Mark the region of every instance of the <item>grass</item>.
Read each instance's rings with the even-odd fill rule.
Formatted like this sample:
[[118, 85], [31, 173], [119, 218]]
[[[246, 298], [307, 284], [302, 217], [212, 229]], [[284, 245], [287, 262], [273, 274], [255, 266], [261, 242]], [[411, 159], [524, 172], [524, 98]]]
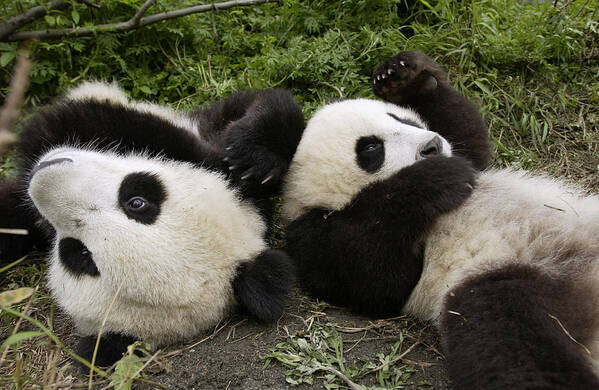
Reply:
[[[494, 151], [494, 164], [545, 172], [578, 183], [596, 192], [599, 181], [597, 150], [599, 141], [599, 6], [595, 0], [575, 0], [535, 5], [520, 0], [455, 2], [447, 0], [410, 2], [409, 11], [403, 11], [403, 1], [387, 0], [312, 1], [285, 0], [278, 4], [194, 16], [156, 25], [124, 35], [105, 35], [61, 41], [32, 43], [31, 54], [35, 62], [25, 115], [33, 108], [49, 102], [66, 89], [84, 79], [99, 78], [117, 81], [137, 99], [146, 99], [185, 109], [222, 97], [238, 89], [280, 86], [293, 90], [307, 115], [333, 98], [371, 97], [369, 76], [377, 65], [400, 50], [421, 49], [446, 67], [455, 86], [477, 103], [489, 124]], [[0, 293], [24, 287], [38, 288], [29, 298], [0, 311], [0, 354], [6, 354], [0, 365], [0, 388], [29, 388], [61, 383], [66, 387], [89, 387], [89, 379], [77, 376], [70, 365], [68, 345], [73, 345], [73, 330], [66, 316], [55, 308], [44, 279], [45, 265], [34, 253], [23, 262], [0, 272]], [[291, 384], [319, 383], [328, 388], [367, 387], [427, 387], [411, 380], [418, 364], [409, 364], [403, 354], [421, 340], [407, 337], [403, 320], [390, 338], [390, 343], [368, 359], [348, 362], [348, 351], [358, 341], [327, 317], [306, 318], [306, 325], [263, 350], [262, 356], [269, 369], [285, 365], [285, 380]], [[142, 345], [137, 345], [141, 358], [126, 357], [117, 366], [91, 378], [92, 387], [131, 387], [135, 380], [147, 380], [152, 372], [163, 370], [185, 347], [153, 355]], [[75, 1], [81, 24], [114, 22], [130, 14], [140, 0], [105, 0], [100, 11], [92, 11]], [[0, 86], [6, 86], [13, 66], [14, 44], [0, 43]], [[35, 0], [3, 2], [4, 15], [12, 15]], [[0, 177], [15, 172], [11, 155], [0, 161]], [[73, 23], [71, 11], [53, 13], [54, 23]], [[281, 228], [275, 225], [271, 235], [275, 244], [282, 242]], [[175, 2], [163, 1], [155, 11], [173, 6]], [[42, 19], [34, 27], [48, 27]], [[361, 340], [354, 352], [369, 341]]]

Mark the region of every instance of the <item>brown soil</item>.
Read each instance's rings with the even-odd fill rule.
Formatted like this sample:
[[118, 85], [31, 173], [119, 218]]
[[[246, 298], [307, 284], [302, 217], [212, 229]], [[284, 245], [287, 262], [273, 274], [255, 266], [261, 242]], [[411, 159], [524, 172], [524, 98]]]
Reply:
[[[336, 328], [345, 341], [345, 364], [361, 367], [365, 361], [377, 361], [376, 355], [380, 353], [389, 354], [392, 346], [403, 333], [404, 341], [401, 350], [406, 350], [414, 343], [419, 342], [406, 356], [393, 364], [399, 367], [413, 366], [414, 370], [405, 388], [448, 389], [447, 380], [435, 333], [430, 326], [417, 323], [404, 317], [388, 320], [375, 321], [371, 319], [354, 315], [342, 309], [329, 307], [321, 311], [314, 311], [315, 302], [296, 294], [285, 313], [277, 323], [269, 326], [258, 323], [241, 315], [230, 318], [214, 337], [190, 348], [193, 342], [167, 349], [166, 353], [175, 351], [176, 355], [166, 358], [167, 362], [155, 367], [147, 378], [173, 389], [287, 389], [291, 387], [286, 381], [285, 372], [289, 369], [274, 360], [264, 369], [265, 360], [259, 357], [268, 353], [269, 348], [288, 339], [288, 334], [303, 333], [310, 326], [323, 326]], [[313, 386], [303, 385], [293, 387], [298, 389], [323, 388], [322, 376], [326, 373], [316, 372]], [[359, 385], [377, 386], [375, 375], [371, 374], [357, 381]]]

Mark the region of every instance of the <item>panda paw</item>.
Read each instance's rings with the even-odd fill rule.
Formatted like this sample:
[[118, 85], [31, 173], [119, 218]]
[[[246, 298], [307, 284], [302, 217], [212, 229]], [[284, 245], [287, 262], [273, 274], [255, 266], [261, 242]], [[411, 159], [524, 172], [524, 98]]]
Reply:
[[[127, 350], [128, 346], [137, 340], [133, 337], [109, 332], [101, 337], [95, 359], [95, 365], [101, 367], [106, 367], [110, 366], [120, 359]], [[92, 335], [81, 338], [76, 348], [76, 353], [81, 357], [91, 363], [96, 345], [97, 336]], [[88, 367], [79, 362], [75, 362], [82, 372], [88, 371]]]
[[223, 153], [224, 155], [223, 161], [227, 164], [230, 177], [234, 183], [242, 188], [260, 188], [265, 191], [279, 183], [288, 165], [287, 161], [283, 158], [279, 156], [266, 146], [261, 144], [256, 140], [253, 132], [249, 131], [242, 126], [234, 126], [229, 133], [227, 145]]
[[399, 104], [406, 103], [412, 97], [430, 93], [436, 90], [439, 84], [445, 84], [447, 81], [447, 76], [443, 69], [428, 57], [422, 53], [414, 51], [402, 52], [383, 63], [374, 73], [372, 79], [373, 87], [373, 91], [376, 96], [393, 103]]
[[453, 157], [440, 157], [432, 158], [422, 161], [423, 165], [427, 165], [430, 170], [428, 177], [430, 187], [428, 190], [428, 194], [437, 194], [437, 199], [433, 201], [437, 209], [441, 212], [446, 212], [454, 209], [460, 206], [464, 201], [470, 197], [476, 185], [476, 181], [478, 172], [474, 169], [471, 162], [464, 158], [455, 156]]

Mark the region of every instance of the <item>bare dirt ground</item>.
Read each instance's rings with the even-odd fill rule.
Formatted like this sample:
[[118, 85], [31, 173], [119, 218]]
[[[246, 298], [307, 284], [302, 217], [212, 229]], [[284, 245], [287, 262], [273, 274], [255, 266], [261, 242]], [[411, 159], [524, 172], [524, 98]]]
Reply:
[[[265, 356], [269, 354], [269, 348], [288, 341], [291, 335], [309, 334], [315, 329], [334, 329], [343, 340], [345, 366], [361, 367], [367, 362], [377, 362], [377, 367], [383, 365], [376, 356], [381, 354], [388, 355], [392, 351], [393, 345], [403, 338], [398, 355], [410, 349], [408, 353], [385, 367], [403, 372], [406, 377], [401, 388], [412, 389], [424, 388], [431, 389], [447, 389], [448, 385], [435, 332], [431, 327], [403, 317], [387, 320], [374, 320], [352, 314], [342, 309], [329, 307], [320, 310], [315, 302], [296, 293], [285, 313], [277, 323], [269, 326], [258, 323], [239, 314], [229, 319], [213, 338], [169, 358], [166, 364], [147, 377], [172, 389], [287, 389], [292, 387], [286, 381], [285, 372], [291, 370], [279, 362], [273, 360], [265, 369]], [[329, 373], [324, 370], [313, 373], [314, 385], [302, 384], [293, 387], [298, 389], [323, 388], [323, 377]], [[374, 372], [354, 382], [360, 385], [380, 386]], [[168, 349], [177, 350], [189, 347], [192, 343]], [[344, 383], [338, 379], [338, 385]]]

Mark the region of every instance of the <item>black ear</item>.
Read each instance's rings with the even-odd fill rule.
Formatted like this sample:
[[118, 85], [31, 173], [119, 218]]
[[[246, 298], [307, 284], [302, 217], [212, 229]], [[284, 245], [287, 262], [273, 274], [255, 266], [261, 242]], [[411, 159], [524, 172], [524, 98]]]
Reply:
[[270, 322], [279, 318], [283, 312], [288, 294], [295, 283], [295, 271], [292, 261], [285, 252], [278, 250], [267, 250], [259, 254], [253, 261], [240, 264], [237, 269], [237, 274], [233, 282], [234, 295], [237, 300], [246, 311], [261, 321]]

